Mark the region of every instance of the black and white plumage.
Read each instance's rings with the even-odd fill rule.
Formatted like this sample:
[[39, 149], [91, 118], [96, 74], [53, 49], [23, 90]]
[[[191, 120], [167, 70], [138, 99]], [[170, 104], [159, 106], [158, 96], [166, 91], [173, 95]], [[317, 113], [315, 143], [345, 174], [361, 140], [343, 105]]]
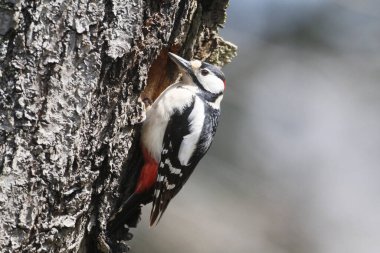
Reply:
[[153, 202], [150, 220], [151, 225], [158, 222], [171, 200], [180, 190], [186, 182], [201, 159], [209, 149], [215, 134], [220, 113], [220, 106], [225, 87], [225, 78], [220, 69], [208, 63], [196, 60], [188, 61], [174, 54], [169, 53], [170, 58], [176, 63], [182, 74], [182, 80], [171, 85], [161, 94], [147, 111], [146, 117], [141, 132], [141, 148], [144, 158], [144, 164], [140, 170], [134, 191], [110, 218], [107, 225], [107, 231], [115, 231], [121, 228], [124, 223], [132, 227], [136, 226], [142, 204]]
[[178, 193], [190, 176], [197, 164], [209, 149], [216, 131], [220, 112], [220, 103], [222, 99], [225, 86], [225, 78], [220, 69], [210, 64], [198, 61], [187, 61], [177, 55], [169, 53], [171, 58], [178, 66], [182, 74], [182, 81], [171, 85], [157, 98], [147, 113], [147, 117], [142, 129], [142, 145], [158, 164], [158, 173], [154, 188], [153, 204], [150, 221], [151, 225], [158, 221], [173, 197]]

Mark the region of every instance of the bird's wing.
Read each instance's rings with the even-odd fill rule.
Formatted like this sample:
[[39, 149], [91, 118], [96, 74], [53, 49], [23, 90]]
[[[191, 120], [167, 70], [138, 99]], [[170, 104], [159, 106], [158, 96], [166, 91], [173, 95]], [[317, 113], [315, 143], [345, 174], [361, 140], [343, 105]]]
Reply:
[[200, 108], [201, 104], [198, 103], [195, 97], [192, 105], [181, 111], [177, 111], [172, 115], [165, 132], [163, 143], [163, 148], [158, 170], [158, 175], [153, 198], [153, 203], [150, 220], [151, 226], [157, 221], [158, 222], [170, 201], [179, 191], [188, 179], [198, 162], [207, 150], [200, 151], [198, 145], [199, 140], [204, 118], [204, 111]]

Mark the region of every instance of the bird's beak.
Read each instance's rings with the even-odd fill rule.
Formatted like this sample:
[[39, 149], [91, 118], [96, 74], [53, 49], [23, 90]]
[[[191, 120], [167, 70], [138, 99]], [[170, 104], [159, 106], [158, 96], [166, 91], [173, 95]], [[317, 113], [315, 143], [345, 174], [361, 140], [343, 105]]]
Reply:
[[174, 63], [178, 66], [181, 72], [186, 73], [191, 75], [193, 72], [193, 70], [190, 62], [175, 54], [168, 52], [169, 56]]

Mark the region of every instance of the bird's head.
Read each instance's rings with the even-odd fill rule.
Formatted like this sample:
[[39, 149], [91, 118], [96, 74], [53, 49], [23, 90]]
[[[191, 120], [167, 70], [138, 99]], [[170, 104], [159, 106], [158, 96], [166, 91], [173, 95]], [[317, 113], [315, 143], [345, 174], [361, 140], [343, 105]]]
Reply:
[[217, 67], [211, 64], [197, 60], [188, 61], [179, 56], [169, 52], [169, 56], [176, 64], [180, 70], [183, 75], [183, 80], [191, 82], [198, 86], [200, 89], [204, 90], [213, 94], [220, 94], [224, 92], [225, 86], [226, 80], [225, 82], [225, 77], [222, 71]]

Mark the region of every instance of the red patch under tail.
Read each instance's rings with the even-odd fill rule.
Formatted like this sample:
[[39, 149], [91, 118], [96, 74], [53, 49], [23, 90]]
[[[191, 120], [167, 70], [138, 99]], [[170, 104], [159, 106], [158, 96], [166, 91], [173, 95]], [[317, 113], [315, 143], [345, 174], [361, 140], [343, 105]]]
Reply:
[[157, 178], [158, 164], [154, 159], [144, 147], [142, 147], [143, 154], [145, 163], [144, 164], [143, 168], [141, 170], [139, 179], [136, 187], [135, 192], [140, 193], [144, 192], [148, 190], [152, 187], [153, 187], [155, 183]]

